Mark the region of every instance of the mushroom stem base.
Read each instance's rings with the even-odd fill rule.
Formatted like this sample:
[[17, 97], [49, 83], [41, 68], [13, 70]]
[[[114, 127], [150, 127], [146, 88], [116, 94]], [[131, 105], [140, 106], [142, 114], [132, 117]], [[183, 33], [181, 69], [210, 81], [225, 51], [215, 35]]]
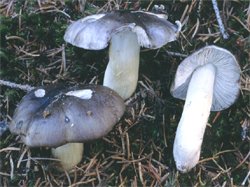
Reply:
[[54, 157], [59, 159], [62, 168], [58, 168], [61, 169], [63, 169], [68, 171], [69, 170], [71, 169], [81, 161], [83, 152], [83, 143], [68, 143], [59, 147], [55, 148], [52, 149], [52, 154]]

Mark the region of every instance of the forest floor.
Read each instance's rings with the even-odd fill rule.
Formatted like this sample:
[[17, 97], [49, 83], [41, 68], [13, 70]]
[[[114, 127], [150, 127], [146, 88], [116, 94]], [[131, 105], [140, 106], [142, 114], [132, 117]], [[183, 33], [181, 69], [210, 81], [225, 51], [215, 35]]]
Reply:
[[[152, 11], [154, 5], [163, 4], [165, 8], [164, 12], [168, 14], [168, 20], [173, 23], [178, 19], [184, 25], [177, 41], [172, 42], [157, 50], [142, 49], [140, 56], [140, 65], [138, 86], [134, 94], [126, 102], [126, 112], [120, 121], [108, 135], [99, 140], [85, 143], [84, 156], [81, 162], [71, 171], [62, 173], [52, 170], [50, 164], [56, 161], [51, 158], [50, 149], [44, 148], [29, 148], [19, 142], [19, 137], [12, 135], [8, 132], [4, 133], [0, 142], [0, 186], [168, 186], [250, 186], [250, 139], [249, 135], [250, 113], [250, 1], [231, 0], [219, 0], [218, 5], [224, 26], [229, 37], [225, 40], [220, 31], [211, 0], [168, 0], [164, 1], [154, 0], [96, 0], [33, 0], [1, 0], [0, 5], [1, 22], [0, 29], [1, 36], [0, 55], [0, 78], [11, 82], [33, 86], [47, 85], [57, 83], [65, 83], [72, 84], [81, 83], [102, 84], [104, 72], [108, 61], [108, 49], [97, 51], [84, 50], [66, 43], [63, 38], [66, 29], [70, 22], [84, 17], [93, 14], [120, 9]], [[210, 44], [225, 48], [234, 54], [241, 68], [241, 86], [240, 95], [236, 102], [228, 109], [218, 112], [211, 112], [202, 147], [200, 161], [190, 172], [183, 174], [176, 170], [173, 155], [173, 145], [176, 129], [183, 109], [184, 101], [172, 97], [170, 90], [178, 65], [186, 56], [203, 47]], [[9, 122], [17, 105], [27, 92], [1, 85], [0, 90], [0, 120]]]

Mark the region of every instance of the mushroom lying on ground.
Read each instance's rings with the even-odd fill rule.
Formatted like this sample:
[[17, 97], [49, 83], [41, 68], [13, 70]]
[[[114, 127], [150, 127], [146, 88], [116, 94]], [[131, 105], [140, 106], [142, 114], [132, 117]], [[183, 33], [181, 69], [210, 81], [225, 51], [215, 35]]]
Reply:
[[109, 62], [105, 72], [103, 85], [109, 87], [117, 92], [123, 99], [127, 99], [132, 95], [136, 88], [138, 79], [139, 64], [140, 46], [155, 49], [161, 47], [167, 43], [175, 40], [181, 28], [181, 22], [176, 21], [177, 26], [169, 22], [164, 14], [156, 14], [140, 11], [114, 11], [109, 13], [92, 15], [74, 22], [68, 27], [64, 36], [64, 40], [72, 44], [72, 45], [86, 49], [98, 50], [106, 48], [110, 40], [109, 55]]
[[240, 77], [240, 68], [234, 56], [228, 50], [214, 46], [208, 46], [199, 50], [188, 57], [180, 64], [177, 70], [174, 81], [171, 88], [171, 93], [174, 97], [185, 100], [186, 99], [182, 115], [178, 126], [174, 143], [174, 148], [173, 153], [177, 169], [183, 172], [187, 172], [197, 164], [200, 156], [200, 152], [204, 134], [210, 111], [219, 111], [230, 107], [236, 100], [239, 94], [240, 84], [239, 85]]
[[14, 134], [20, 135], [21, 141], [30, 147], [54, 147], [52, 154], [60, 160], [62, 166], [65, 170], [69, 170], [82, 160], [83, 145], [82, 142], [98, 139], [106, 135], [120, 119], [124, 113], [125, 107], [123, 100], [116, 92], [104, 86], [92, 85], [80, 85], [72, 87], [58, 86], [39, 87], [26, 94], [16, 109], [12, 120], [9, 127], [10, 131]]

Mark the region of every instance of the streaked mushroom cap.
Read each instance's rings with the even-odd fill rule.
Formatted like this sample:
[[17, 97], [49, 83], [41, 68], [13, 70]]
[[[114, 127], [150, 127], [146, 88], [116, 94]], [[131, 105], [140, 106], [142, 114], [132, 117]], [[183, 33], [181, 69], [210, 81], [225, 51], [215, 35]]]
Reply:
[[181, 63], [178, 67], [175, 77], [175, 79], [171, 87], [171, 94], [176, 98], [185, 100], [189, 83], [192, 75], [196, 68], [205, 64], [210, 63], [214, 65], [216, 69], [216, 74], [214, 86], [213, 99], [211, 111], [219, 111], [227, 108], [233, 104], [237, 98], [239, 94], [240, 86], [240, 68], [236, 59], [230, 52], [222, 48], [212, 45], [211, 46], [207, 46], [195, 52], [181, 62]]
[[56, 147], [71, 142], [83, 142], [100, 138], [106, 135], [120, 119], [124, 113], [125, 107], [123, 100], [116, 92], [106, 87], [98, 85], [79, 85], [74, 87], [58, 86], [39, 87], [33, 90], [24, 96], [22, 100], [16, 109], [12, 120], [10, 124], [10, 131], [21, 136], [21, 140], [27, 145], [32, 147], [39, 146], [43, 146]]
[[161, 47], [167, 43], [176, 40], [176, 37], [181, 28], [181, 25], [179, 21], [176, 21], [177, 25], [172, 24], [167, 20], [163, 14], [155, 14], [147, 12], [139, 11], [126, 11], [113, 11], [108, 13], [92, 15], [76, 21], [71, 24], [67, 29], [64, 36], [64, 40], [70, 43], [75, 46], [87, 49], [98, 50], [107, 47], [110, 40], [113, 35], [117, 33], [122, 31], [129, 30], [136, 33], [138, 40], [139, 44], [143, 47], [150, 48], [157, 48]]

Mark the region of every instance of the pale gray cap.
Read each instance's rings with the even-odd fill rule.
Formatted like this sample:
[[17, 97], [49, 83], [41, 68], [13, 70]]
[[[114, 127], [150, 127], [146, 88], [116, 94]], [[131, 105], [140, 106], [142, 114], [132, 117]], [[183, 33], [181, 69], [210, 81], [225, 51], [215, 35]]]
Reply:
[[21, 141], [27, 145], [32, 147], [39, 146], [57, 147], [66, 143], [73, 142], [83, 142], [97, 139], [106, 135], [121, 118], [125, 110], [125, 105], [123, 99], [114, 91], [104, 86], [98, 85], [87, 85], [70, 87], [57, 85], [57, 86], [40, 87], [33, 90], [24, 96], [22, 100], [16, 109], [12, 120], [9, 127], [11, 132], [21, 136]]
[[240, 89], [240, 68], [236, 59], [228, 50], [212, 45], [201, 48], [201, 49], [192, 54], [182, 61], [177, 70], [174, 81], [171, 87], [171, 93], [173, 97], [185, 100], [189, 83], [192, 75], [196, 68], [208, 63], [210, 63], [214, 65], [216, 69], [216, 73], [214, 86], [213, 99], [211, 111], [219, 111], [227, 108], [233, 104], [238, 97]]
[[92, 15], [76, 21], [71, 24], [67, 29], [64, 36], [64, 40], [69, 43], [75, 46], [86, 49], [98, 50], [107, 47], [112, 36], [119, 32], [123, 31], [128, 30], [137, 34], [138, 42], [142, 47], [151, 48], [159, 48], [169, 42], [176, 40], [176, 38], [181, 29], [181, 23], [178, 21], [176, 21], [177, 26], [169, 22], [164, 14], [156, 14], [148, 12], [138, 11], [126, 11], [113, 11], [108, 13], [102, 14], [98, 14]]

